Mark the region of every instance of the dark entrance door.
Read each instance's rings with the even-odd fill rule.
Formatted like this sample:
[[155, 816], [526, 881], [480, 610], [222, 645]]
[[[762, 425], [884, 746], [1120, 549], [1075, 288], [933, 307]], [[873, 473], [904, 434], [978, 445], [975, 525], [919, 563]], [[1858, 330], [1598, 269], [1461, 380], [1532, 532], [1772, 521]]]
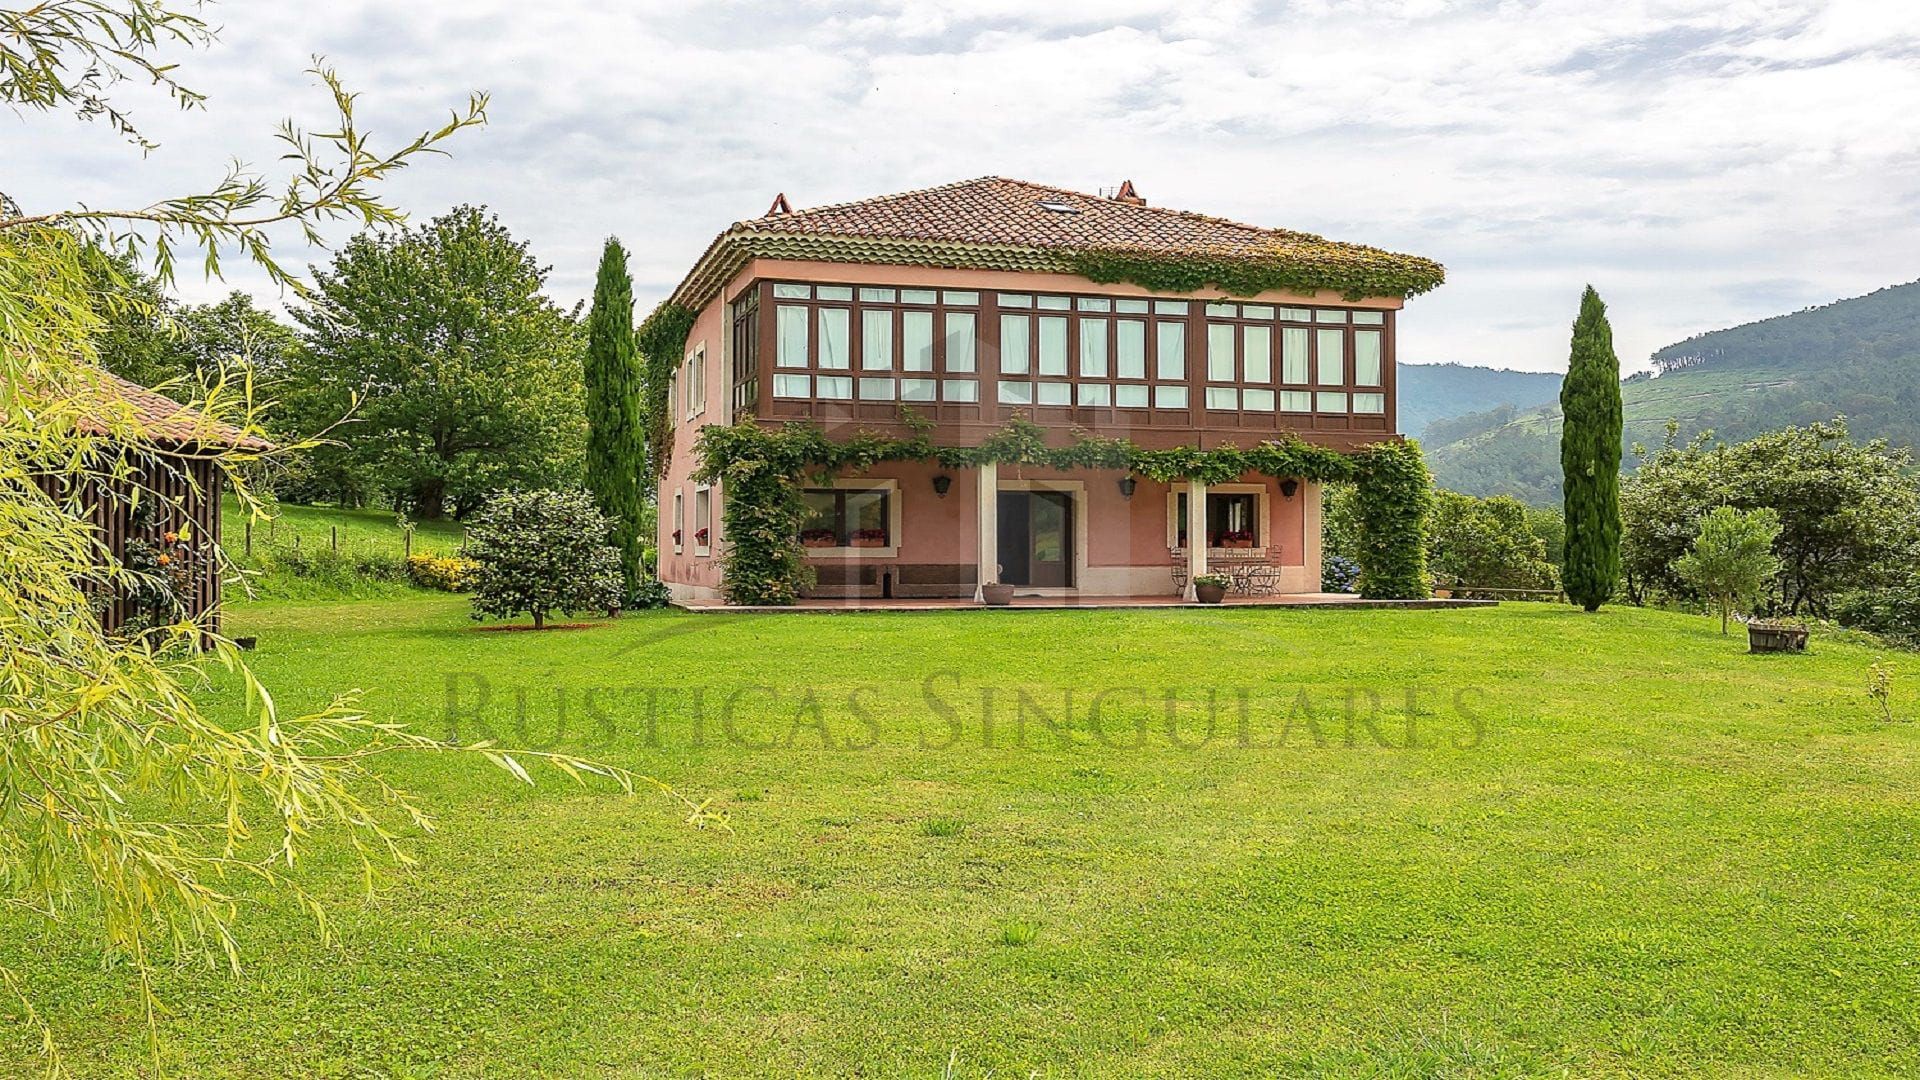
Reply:
[[1070, 494], [1048, 491], [1005, 491], [998, 493], [998, 560], [1001, 566], [999, 580], [1005, 584], [1041, 587], [1069, 587], [1073, 585], [1073, 508]]

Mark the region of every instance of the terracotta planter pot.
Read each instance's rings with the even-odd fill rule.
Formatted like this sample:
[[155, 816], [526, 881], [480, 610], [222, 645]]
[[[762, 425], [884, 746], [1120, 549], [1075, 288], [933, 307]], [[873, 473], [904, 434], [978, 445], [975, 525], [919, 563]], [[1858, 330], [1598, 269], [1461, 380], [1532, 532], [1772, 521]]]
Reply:
[[1748, 624], [1750, 653], [1777, 652], [1805, 652], [1809, 633], [1805, 628], [1759, 626]]
[[983, 602], [989, 606], [1007, 606], [1013, 598], [1015, 589], [1013, 585], [1003, 584], [987, 584], [982, 587]]
[[1248, 540], [1228, 540], [1221, 543], [1219, 546], [1225, 549], [1251, 549], [1253, 545], [1252, 541]]
[[865, 539], [854, 539], [850, 541], [850, 546], [854, 548], [878, 548], [885, 547], [887, 543], [883, 540]]
[[1224, 600], [1226, 593], [1226, 587], [1212, 584], [1196, 584], [1195, 588], [1198, 601], [1205, 604], [1219, 604]]
[[837, 546], [837, 541], [830, 539], [820, 539], [816, 540], [802, 540], [803, 548], [812, 549], [819, 549], [832, 548]]

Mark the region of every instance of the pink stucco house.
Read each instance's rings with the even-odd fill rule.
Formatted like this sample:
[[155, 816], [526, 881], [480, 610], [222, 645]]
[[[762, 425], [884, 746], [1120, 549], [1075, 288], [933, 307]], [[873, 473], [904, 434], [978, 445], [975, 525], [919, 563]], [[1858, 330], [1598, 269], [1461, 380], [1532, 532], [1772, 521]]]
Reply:
[[[1400, 311], [1407, 297], [1439, 283], [1441, 268], [1427, 260], [1150, 205], [1127, 183], [1107, 197], [991, 177], [854, 202], [796, 210], [781, 195], [765, 216], [733, 224], [715, 240], [671, 297], [696, 315], [672, 392], [674, 437], [659, 490], [659, 576], [683, 602], [720, 598], [725, 490], [696, 483], [693, 447], [701, 425], [808, 422], [833, 432], [903, 432], [903, 409], [930, 423], [940, 445], [975, 446], [1018, 415], [1066, 438], [1071, 431], [1126, 438], [1144, 448], [1243, 446], [1293, 437], [1345, 451], [1396, 437], [1395, 353]], [[977, 597], [983, 582], [1011, 583], [1023, 594], [1081, 597], [1177, 596], [1205, 566], [1253, 566], [1252, 587], [1279, 593], [1319, 592], [1321, 489], [1304, 479], [1247, 474], [1230, 483], [1158, 482], [1113, 472], [986, 465], [962, 471], [911, 461], [810, 482], [801, 537], [822, 597]], [[1344, 287], [1273, 289], [1237, 296], [1210, 285], [1186, 292], [1086, 277], [1088, 252], [1139, 258], [1159, 267], [1287, 266], [1290, 280], [1342, 282]], [[1396, 282], [1369, 296], [1354, 281]]]

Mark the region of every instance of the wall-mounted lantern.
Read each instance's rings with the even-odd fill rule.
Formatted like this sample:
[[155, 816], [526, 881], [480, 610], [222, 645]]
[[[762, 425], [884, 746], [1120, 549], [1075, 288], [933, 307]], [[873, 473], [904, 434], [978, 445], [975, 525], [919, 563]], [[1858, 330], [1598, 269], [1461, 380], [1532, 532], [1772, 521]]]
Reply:
[[1121, 478], [1117, 481], [1119, 490], [1123, 498], [1130, 500], [1133, 496], [1137, 486], [1137, 479], [1130, 475]]
[[943, 498], [948, 494], [952, 483], [952, 478], [944, 474], [934, 476], [932, 480], [932, 486], [937, 496]]
[[1291, 478], [1287, 478], [1280, 481], [1279, 487], [1282, 494], [1285, 499], [1292, 499], [1298, 491], [1299, 483], [1296, 479]]

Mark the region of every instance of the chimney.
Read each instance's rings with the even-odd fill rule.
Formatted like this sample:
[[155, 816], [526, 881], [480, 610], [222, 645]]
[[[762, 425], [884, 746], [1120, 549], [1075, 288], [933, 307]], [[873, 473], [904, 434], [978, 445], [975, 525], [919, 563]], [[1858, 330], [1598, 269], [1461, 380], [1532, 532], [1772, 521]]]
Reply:
[[785, 194], [782, 192], [777, 194], [773, 202], [763, 217], [783, 216], [791, 214], [792, 210]]
[[1132, 181], [1129, 179], [1124, 181], [1113, 197], [1114, 201], [1136, 206], [1147, 206], [1146, 200], [1137, 193]]

